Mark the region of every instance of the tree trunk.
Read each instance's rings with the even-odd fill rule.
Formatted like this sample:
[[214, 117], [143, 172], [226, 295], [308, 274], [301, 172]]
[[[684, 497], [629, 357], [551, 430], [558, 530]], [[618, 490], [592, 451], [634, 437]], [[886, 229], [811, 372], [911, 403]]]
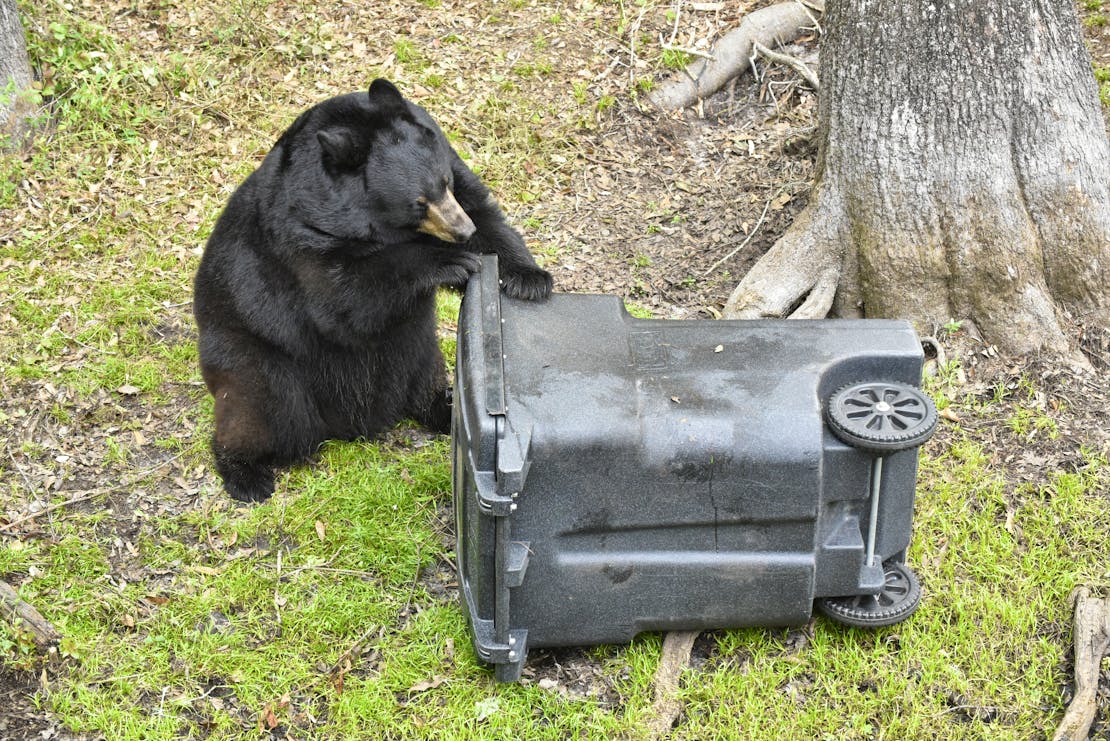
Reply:
[[908, 0], [829, 0], [821, 45], [818, 176], [809, 204], [789, 230], [733, 291], [725, 310], [727, 317], [838, 315], [911, 318], [927, 333], [951, 319], [969, 320], [986, 340], [1009, 352], [1069, 349], [1060, 322], [1062, 310], [1090, 322], [1110, 322], [1110, 147], [1074, 3], [1055, 0], [959, 0], [937, 3]]
[[0, 146], [3, 139], [18, 140], [27, 130], [31, 108], [25, 94], [30, 87], [32, 78], [24, 37], [24, 31], [19, 19], [15, 0], [0, 0]]

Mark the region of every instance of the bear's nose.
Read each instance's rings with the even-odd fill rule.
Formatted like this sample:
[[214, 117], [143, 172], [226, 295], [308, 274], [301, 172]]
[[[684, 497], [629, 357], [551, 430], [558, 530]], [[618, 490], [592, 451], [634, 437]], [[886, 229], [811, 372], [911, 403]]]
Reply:
[[426, 218], [418, 225], [417, 230], [447, 242], [464, 243], [474, 234], [476, 228], [473, 222], [455, 199], [451, 191], [447, 190], [439, 200], [428, 204]]

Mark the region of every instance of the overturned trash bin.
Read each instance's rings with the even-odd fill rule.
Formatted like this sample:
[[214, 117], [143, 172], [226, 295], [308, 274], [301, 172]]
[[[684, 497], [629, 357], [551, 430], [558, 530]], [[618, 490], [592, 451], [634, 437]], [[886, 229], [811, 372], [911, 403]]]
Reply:
[[909, 323], [883, 320], [668, 321], [634, 319], [615, 296], [556, 294], [543, 304], [509, 299], [499, 292], [495, 258], [487, 257], [467, 288], [459, 318], [452, 446], [460, 588], [478, 657], [494, 666], [497, 680], [516, 681], [529, 648], [626, 642], [642, 631], [804, 625], [816, 607], [835, 620], [862, 627], [898, 623], [916, 608], [922, 591], [903, 559], [910, 540], [918, 448], [931, 434], [938, 418], [931, 402], [918, 388], [924, 354]]

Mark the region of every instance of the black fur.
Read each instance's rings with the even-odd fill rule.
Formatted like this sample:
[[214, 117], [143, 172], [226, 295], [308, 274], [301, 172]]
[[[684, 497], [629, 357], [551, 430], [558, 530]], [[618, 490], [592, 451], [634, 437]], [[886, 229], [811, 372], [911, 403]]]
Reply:
[[212, 443], [217, 468], [231, 497], [244, 501], [262, 501], [274, 492], [273, 468], [305, 458], [324, 440], [372, 437], [408, 416], [441, 433], [449, 429], [450, 411], [443, 360], [436, 337], [435, 292], [440, 285], [460, 287], [479, 266], [478, 253], [497, 253], [506, 294], [535, 301], [546, 298], [552, 287], [551, 275], [539, 268], [482, 183], [463, 163], [427, 112], [403, 98], [391, 83], [377, 79], [368, 91], [329, 99], [302, 114], [278, 141], [261, 165], [232, 195], [210, 237], [195, 280], [194, 310], [198, 326], [202, 375], [215, 400], [215, 432]]

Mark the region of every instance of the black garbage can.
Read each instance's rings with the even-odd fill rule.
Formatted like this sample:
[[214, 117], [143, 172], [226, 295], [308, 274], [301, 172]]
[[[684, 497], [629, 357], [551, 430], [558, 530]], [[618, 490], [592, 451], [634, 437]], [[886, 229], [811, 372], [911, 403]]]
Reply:
[[816, 606], [832, 618], [854, 625], [877, 626], [900, 622], [916, 608], [921, 592], [914, 575], [903, 563], [911, 532], [918, 450], [936, 424], [936, 410], [919, 388], [923, 357], [919, 340], [907, 322], [880, 320], [667, 321], [634, 319], [615, 296], [556, 294], [543, 304], [509, 299], [499, 292], [495, 258], [489, 257], [467, 287], [459, 319], [452, 442], [460, 588], [477, 653], [503, 682], [518, 679], [528, 648], [625, 642], [642, 631], [804, 624]]

